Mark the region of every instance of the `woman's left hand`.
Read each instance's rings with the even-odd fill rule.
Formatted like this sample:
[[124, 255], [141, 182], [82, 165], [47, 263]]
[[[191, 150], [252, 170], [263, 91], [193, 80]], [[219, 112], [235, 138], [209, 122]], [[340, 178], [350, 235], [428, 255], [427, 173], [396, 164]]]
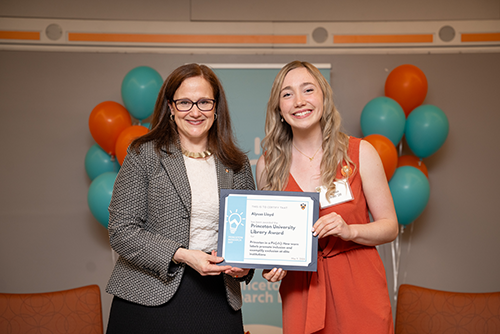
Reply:
[[287, 271], [282, 269], [283, 268], [273, 268], [272, 270], [268, 270], [264, 269], [262, 272], [262, 277], [272, 283], [280, 281], [287, 275]]
[[235, 267], [233, 267], [230, 269], [225, 271], [225, 274], [232, 276], [234, 278], [240, 278], [247, 275], [248, 274], [250, 269], [243, 269]]
[[314, 236], [318, 236], [318, 238], [323, 238], [327, 236], [335, 236], [347, 241], [353, 239], [353, 230], [344, 220], [339, 214], [333, 212], [318, 219], [314, 225], [312, 231]]

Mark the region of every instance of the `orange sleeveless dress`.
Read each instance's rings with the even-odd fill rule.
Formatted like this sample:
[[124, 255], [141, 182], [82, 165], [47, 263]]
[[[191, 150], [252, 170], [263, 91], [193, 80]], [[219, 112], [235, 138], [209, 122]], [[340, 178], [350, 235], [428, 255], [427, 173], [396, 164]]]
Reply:
[[[283, 334], [326, 333], [333, 334], [378, 333], [389, 334], [393, 333], [393, 320], [384, 267], [376, 248], [362, 245], [331, 236], [319, 239], [317, 272], [288, 271], [280, 286], [280, 293], [282, 300]], [[348, 179], [353, 194], [354, 200], [320, 210], [320, 216], [333, 212], [340, 214], [347, 224], [369, 224], [368, 208], [362, 188], [362, 183], [359, 171], [359, 150], [361, 139], [350, 137], [348, 154], [357, 167], [355, 174]], [[302, 191], [290, 173], [288, 184], [284, 191]], [[339, 170], [336, 178], [341, 177]]]

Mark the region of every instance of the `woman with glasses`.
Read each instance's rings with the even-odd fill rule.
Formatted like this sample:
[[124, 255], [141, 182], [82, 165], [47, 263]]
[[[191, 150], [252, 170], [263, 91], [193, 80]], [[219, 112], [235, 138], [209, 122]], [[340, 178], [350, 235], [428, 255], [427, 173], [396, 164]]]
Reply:
[[216, 256], [219, 212], [219, 192], [221, 188], [236, 189], [255, 189], [248, 157], [235, 145], [226, 97], [221, 84], [214, 72], [204, 65], [188, 64], [175, 69], [162, 85], [155, 107], [150, 132], [132, 142], [116, 180], [110, 207], [109, 233], [110, 243], [119, 256], [106, 290], [114, 296], [111, 308], [107, 333], [243, 333], [240, 282], [244, 281], [248, 284], [253, 275], [253, 270], [217, 265], [224, 259]]
[[[393, 333], [393, 321], [384, 268], [375, 246], [395, 240], [398, 232], [398, 223], [391, 195], [382, 164], [377, 152], [368, 142], [342, 133], [340, 115], [334, 104], [331, 87], [316, 67], [306, 62], [294, 61], [284, 66], [275, 78], [268, 103], [263, 146], [265, 154], [259, 158], [256, 171], [258, 189], [270, 190], [320, 193], [320, 217], [313, 226], [311, 233], [318, 238], [318, 253], [317, 272], [285, 271], [277, 268], [263, 271], [263, 276], [272, 283], [281, 280], [280, 290], [283, 314], [283, 334], [324, 333]], [[369, 211], [374, 220], [370, 222]]]

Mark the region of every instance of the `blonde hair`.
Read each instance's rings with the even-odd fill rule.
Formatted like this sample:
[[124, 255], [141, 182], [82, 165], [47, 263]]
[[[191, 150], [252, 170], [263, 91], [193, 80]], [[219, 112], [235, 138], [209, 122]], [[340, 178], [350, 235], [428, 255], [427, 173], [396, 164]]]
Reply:
[[306, 68], [311, 75], [316, 79], [323, 93], [323, 114], [320, 122], [323, 138], [323, 155], [320, 167], [321, 177], [321, 184], [327, 188], [327, 199], [334, 191], [338, 165], [353, 165], [351, 176], [354, 174], [356, 166], [348, 156], [349, 137], [341, 131], [341, 117], [333, 102], [333, 93], [329, 84], [316, 67], [307, 62], [293, 61], [284, 66], [275, 78], [267, 107], [265, 130], [265, 137], [262, 142], [262, 146], [265, 156], [265, 168], [267, 177], [264, 181], [264, 190], [272, 190], [281, 191], [286, 187], [290, 171], [293, 133], [289, 124], [281, 121], [280, 108], [280, 91], [285, 77], [291, 70], [299, 68]]

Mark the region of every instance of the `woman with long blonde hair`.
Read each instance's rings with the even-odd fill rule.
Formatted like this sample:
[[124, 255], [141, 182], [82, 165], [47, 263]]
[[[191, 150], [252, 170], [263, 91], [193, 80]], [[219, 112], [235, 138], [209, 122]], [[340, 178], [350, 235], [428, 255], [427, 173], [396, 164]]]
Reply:
[[[280, 291], [283, 303], [283, 330], [285, 334], [296, 333], [393, 333], [392, 314], [384, 268], [375, 246], [395, 240], [398, 232], [397, 219], [391, 195], [380, 157], [376, 151], [368, 142], [345, 134], [341, 128], [341, 117], [334, 104], [332, 89], [316, 67], [307, 62], [293, 61], [283, 67], [275, 79], [268, 104], [265, 129], [266, 133], [263, 143], [264, 154], [259, 159], [256, 170], [257, 187], [262, 190], [320, 192], [321, 204], [320, 217], [315, 223], [311, 232], [318, 237], [318, 272], [285, 271], [280, 268], [262, 271], [264, 278], [271, 282], [281, 281]], [[370, 222], [369, 212], [373, 218]]]

